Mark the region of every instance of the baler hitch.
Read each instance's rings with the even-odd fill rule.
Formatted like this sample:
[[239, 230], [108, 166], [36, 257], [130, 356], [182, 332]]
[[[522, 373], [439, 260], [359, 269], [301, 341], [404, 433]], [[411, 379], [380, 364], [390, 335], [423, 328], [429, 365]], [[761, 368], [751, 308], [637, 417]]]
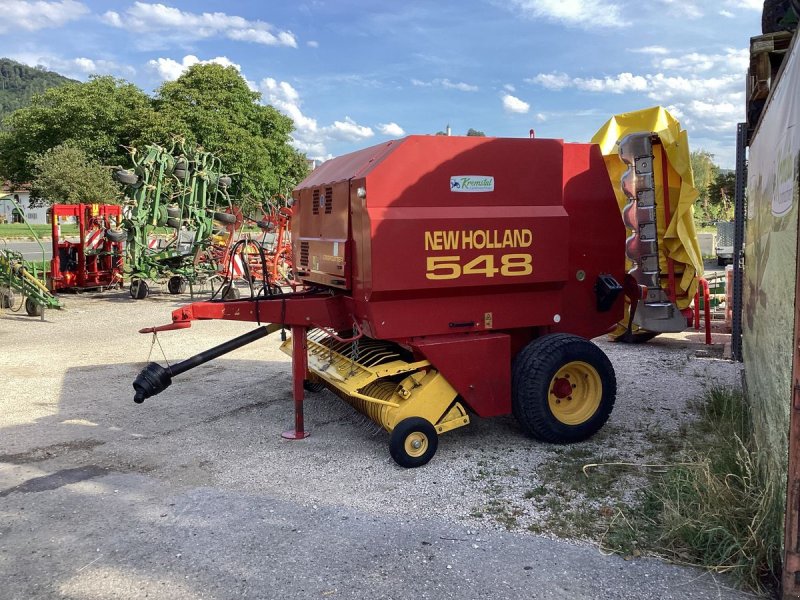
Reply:
[[264, 337], [275, 330], [275, 325], [263, 326], [198, 354], [174, 365], [169, 365], [165, 368], [157, 363], [151, 362], [142, 370], [133, 383], [135, 391], [134, 402], [141, 403], [146, 399], [162, 392], [170, 386], [174, 377], [221, 356]]

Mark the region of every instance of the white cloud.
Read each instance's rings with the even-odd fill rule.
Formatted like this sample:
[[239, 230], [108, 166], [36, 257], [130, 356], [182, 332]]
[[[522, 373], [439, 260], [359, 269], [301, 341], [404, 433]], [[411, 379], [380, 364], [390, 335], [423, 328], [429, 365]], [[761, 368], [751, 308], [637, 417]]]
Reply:
[[540, 85], [548, 89], [555, 90], [560, 90], [571, 85], [571, 79], [566, 73], [553, 73], [548, 73], [550, 74], [541, 73], [532, 78], [525, 79], [526, 82]]
[[[307, 116], [301, 109], [302, 101], [299, 93], [290, 83], [265, 77], [258, 86], [263, 95], [263, 100], [294, 120], [295, 130], [292, 134], [292, 142], [295, 148], [307, 154], [310, 158], [327, 159], [331, 157], [327, 144], [334, 141], [357, 142], [374, 137], [375, 133], [371, 127], [360, 125], [350, 117], [346, 117], [342, 120], [335, 120], [331, 125], [320, 126], [315, 118]], [[396, 127], [403, 136], [402, 130], [395, 122], [378, 126], [380, 131], [389, 135], [395, 135], [395, 133], [387, 133], [386, 128]]]
[[361, 141], [374, 136], [374, 131], [369, 127], [359, 125], [347, 115], [343, 121], [335, 121], [331, 126], [323, 127], [323, 132], [330, 138], [342, 141], [354, 142]]
[[[197, 56], [191, 55], [187, 55], [179, 62], [169, 58], [160, 58], [148, 61], [148, 67], [156, 71], [161, 79], [171, 81], [176, 79], [191, 66], [198, 64], [219, 64], [225, 67], [231, 66], [241, 73], [241, 67], [226, 57], [222, 56], [213, 58], [208, 60], [200, 60]], [[252, 90], [252, 85], [248, 84]]]
[[654, 61], [655, 66], [664, 70], [673, 70], [694, 73], [699, 73], [712, 70], [717, 73], [745, 72], [750, 64], [749, 49], [737, 49], [729, 48], [720, 54], [705, 54], [693, 52], [676, 57], [665, 58]]
[[603, 0], [510, 0], [510, 4], [526, 17], [534, 19], [543, 18], [547, 20], [563, 23], [564, 25], [589, 29], [595, 29], [599, 27], [615, 28], [627, 26], [629, 23], [624, 20], [620, 6], [614, 3]]
[[251, 20], [221, 12], [209, 13], [194, 13], [157, 3], [136, 2], [121, 14], [114, 11], [107, 11], [102, 18], [107, 24], [139, 33], [168, 33], [174, 37], [185, 38], [200, 38], [225, 37], [232, 40], [249, 42], [267, 45], [297, 47], [296, 37], [290, 32], [279, 30], [269, 23], [258, 20]]
[[694, 20], [703, 17], [703, 12], [694, 1], [690, 0], [660, 0], [667, 8], [667, 12], [671, 15], [676, 17]]
[[396, 122], [390, 122], [385, 124], [380, 124], [377, 126], [380, 133], [384, 135], [395, 137], [400, 137], [405, 135], [405, 131]]
[[479, 90], [478, 86], [462, 82], [453, 82], [447, 78], [443, 79], [438, 78], [430, 81], [424, 81], [417, 79], [412, 79], [411, 82], [413, 86], [420, 87], [441, 87], [445, 89], [452, 89], [467, 92], [474, 92]]
[[664, 55], [669, 54], [669, 50], [662, 46], [657, 46], [648, 46], [636, 49], [630, 50], [633, 52], [638, 53], [658, 55]]
[[128, 65], [124, 65], [105, 59], [93, 59], [85, 57], [67, 58], [23, 52], [24, 53], [9, 53], [9, 58], [28, 65], [37, 65], [71, 78], [80, 79], [85, 79], [90, 75], [97, 75], [132, 76], [136, 74], [136, 70]]
[[21, 29], [27, 31], [33, 31], [45, 28], [62, 27], [65, 23], [75, 20], [88, 13], [89, 9], [82, 3], [74, 0], [49, 1], [39, 0], [4, 0], [2, 4], [2, 19], [0, 19], [0, 33]]
[[727, 4], [733, 7], [748, 10], [762, 11], [763, 7], [763, 0], [728, 0]]
[[572, 85], [581, 90], [593, 92], [606, 92], [618, 94], [626, 93], [634, 91], [644, 91], [648, 90], [648, 82], [646, 77], [638, 76], [625, 72], [612, 77], [607, 76], [602, 78], [576, 78], [572, 80]]
[[502, 88], [509, 92], [515, 92], [516, 90], [515, 86], [511, 84], [504, 84]]
[[301, 103], [299, 94], [293, 86], [285, 81], [279, 82], [272, 78], [263, 79], [259, 88], [264, 95], [265, 100], [271, 105], [293, 119], [297, 132], [302, 137], [315, 135], [317, 131], [317, 121], [304, 115], [300, 107]]
[[724, 9], [719, 11], [719, 14], [724, 17], [729, 18], [733, 18], [735, 17], [734, 13]]
[[600, 77], [572, 77], [565, 73], [540, 74], [525, 81], [553, 90], [561, 90], [569, 88], [591, 93], [616, 94], [637, 94], [654, 103], [667, 106], [671, 113], [681, 120], [682, 125], [693, 132], [716, 134], [735, 131], [736, 124], [744, 119], [744, 94], [742, 82], [749, 63], [749, 50], [728, 48], [718, 53], [705, 54], [694, 52], [672, 57], [658, 56], [653, 62], [659, 71], [652, 73], [633, 74], [628, 72]]
[[318, 48], [319, 46], [319, 42], [314, 40], [310, 40], [305, 44], [309, 47], [314, 48]]
[[510, 113], [525, 114], [529, 112], [530, 104], [510, 94], [503, 94], [502, 99], [503, 109]]

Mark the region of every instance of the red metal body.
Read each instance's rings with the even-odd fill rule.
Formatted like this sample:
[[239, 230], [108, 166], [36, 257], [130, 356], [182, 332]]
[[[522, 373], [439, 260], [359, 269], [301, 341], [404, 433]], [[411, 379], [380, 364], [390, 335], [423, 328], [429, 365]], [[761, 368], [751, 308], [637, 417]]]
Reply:
[[[123, 275], [123, 242], [114, 242], [106, 238], [105, 232], [108, 228], [117, 227], [121, 222], [121, 207], [117, 205], [83, 204], [68, 205], [55, 203], [50, 210], [52, 229], [52, 256], [47, 286], [54, 292], [72, 289], [85, 289], [109, 287], [121, 284]], [[60, 232], [60, 221], [70, 217], [74, 217], [79, 229], [78, 241], [74, 242], [62, 239]]]
[[[479, 417], [511, 413], [511, 362], [516, 353], [531, 340], [546, 333], [566, 332], [590, 338], [605, 334], [623, 317], [623, 295], [601, 311], [596, 290], [601, 274], [624, 281], [625, 230], [599, 146], [588, 144], [567, 144], [560, 140], [430, 136], [411, 136], [327, 161], [294, 190], [293, 244], [296, 278], [328, 292], [282, 298], [193, 304], [174, 311], [172, 329], [192, 320], [215, 318], [285, 323], [304, 339], [304, 329], [319, 326], [345, 331], [356, 325], [369, 337], [397, 342], [433, 364]], [[297, 379], [307, 367], [295, 364], [295, 399], [301, 406], [302, 392]]]

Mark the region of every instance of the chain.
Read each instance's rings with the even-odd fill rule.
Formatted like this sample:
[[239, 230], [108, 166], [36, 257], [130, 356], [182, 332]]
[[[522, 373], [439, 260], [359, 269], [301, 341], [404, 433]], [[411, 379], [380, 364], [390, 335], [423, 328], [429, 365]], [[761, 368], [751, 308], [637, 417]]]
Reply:
[[148, 355], [147, 360], [148, 364], [151, 358], [154, 347], [157, 343], [164, 359], [166, 364], [169, 370], [171, 368], [169, 362], [165, 353], [161, 345], [157, 335], [157, 331], [154, 331], [151, 341], [151, 344]]

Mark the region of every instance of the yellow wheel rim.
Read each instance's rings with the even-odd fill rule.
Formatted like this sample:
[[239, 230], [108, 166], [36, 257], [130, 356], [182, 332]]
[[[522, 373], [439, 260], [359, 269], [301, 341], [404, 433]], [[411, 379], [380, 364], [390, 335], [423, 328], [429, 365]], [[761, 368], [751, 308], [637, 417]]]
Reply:
[[424, 455], [428, 448], [429, 443], [426, 435], [421, 432], [412, 432], [405, 438], [404, 446], [406, 454], [415, 458]]
[[573, 361], [562, 366], [555, 374], [551, 380], [548, 392], [548, 405], [553, 416], [562, 423], [569, 425], [579, 425], [589, 420], [597, 411], [601, 403], [603, 388], [600, 376], [595, 368], [587, 363], [580, 361]]

